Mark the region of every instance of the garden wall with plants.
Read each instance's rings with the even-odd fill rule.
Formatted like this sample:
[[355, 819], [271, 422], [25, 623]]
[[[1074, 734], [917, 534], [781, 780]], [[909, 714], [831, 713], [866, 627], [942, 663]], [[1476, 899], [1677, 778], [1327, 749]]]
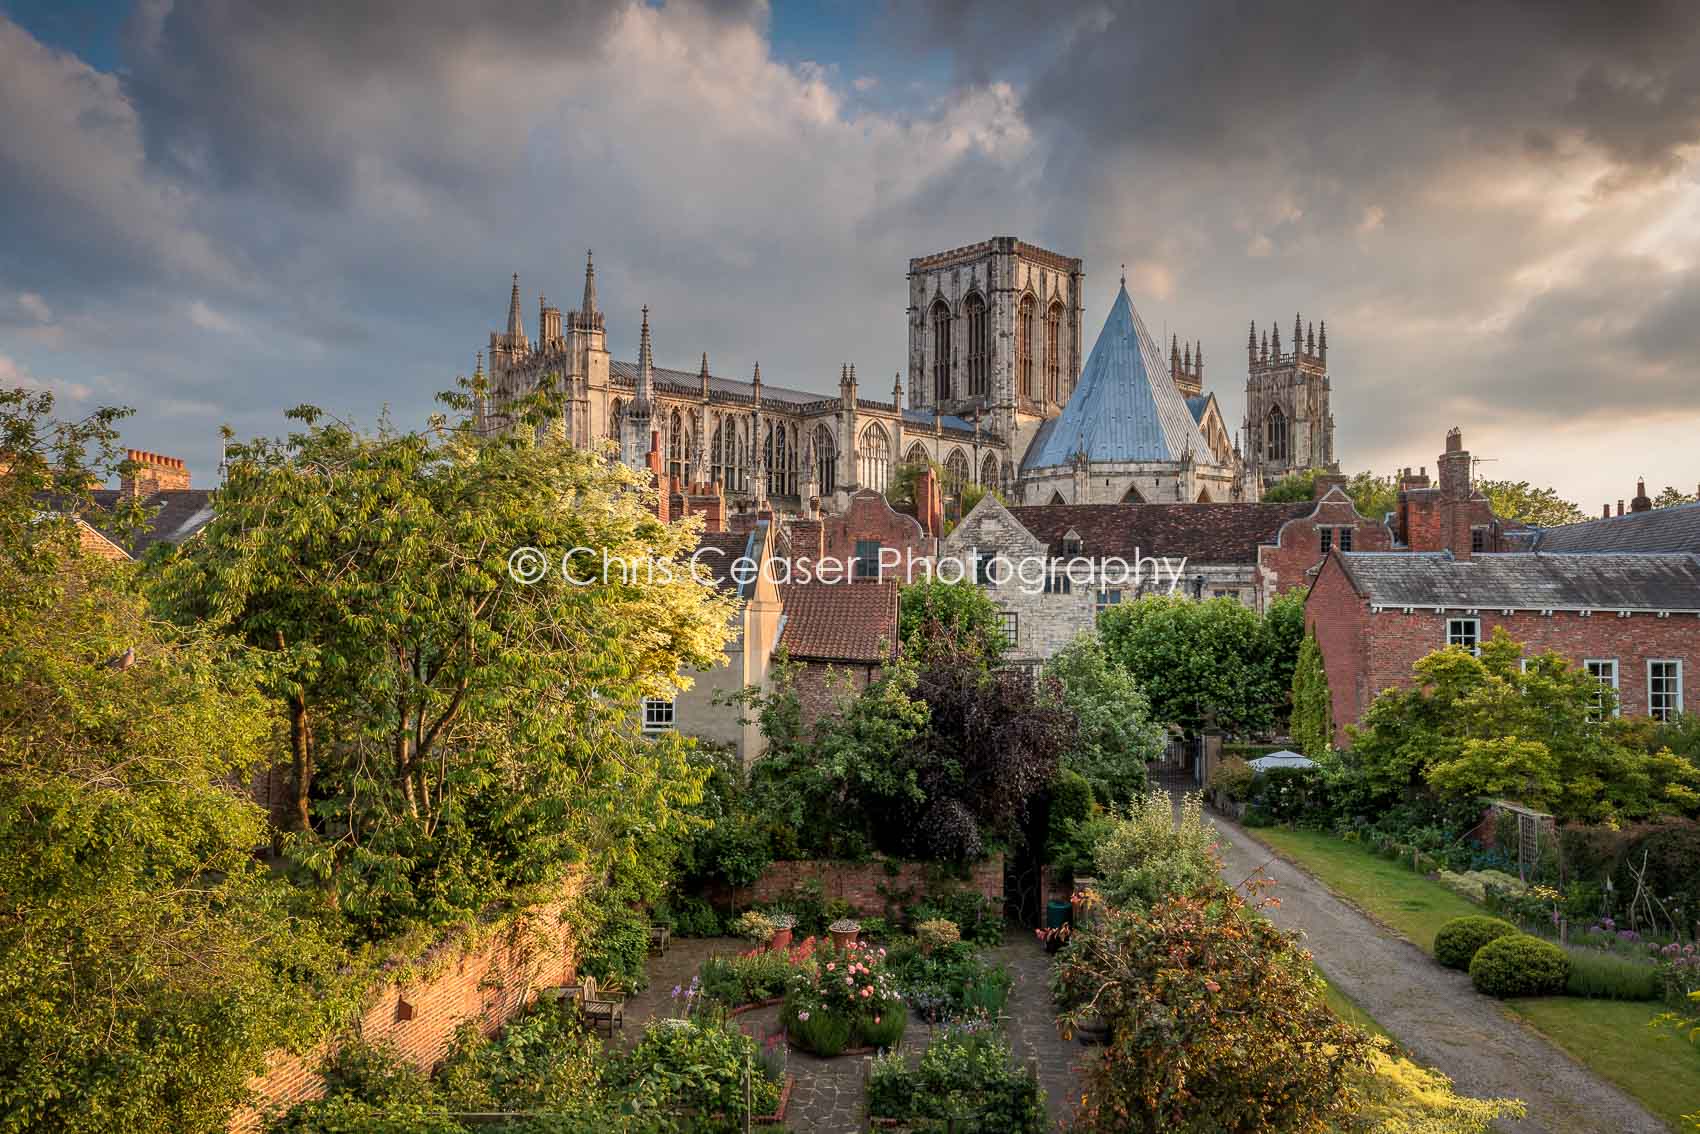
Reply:
[[[525, 1009], [537, 989], [570, 982], [574, 974], [578, 951], [566, 914], [582, 888], [576, 879], [568, 883], [557, 898], [485, 929], [476, 941], [469, 942], [463, 932], [441, 939], [393, 979], [372, 989], [352, 1033], [368, 1044], [382, 1047], [426, 1074], [448, 1053], [457, 1028], [465, 1021], [476, 1021], [483, 1033], [493, 1033]], [[324, 1084], [319, 1072], [335, 1040], [306, 1053], [272, 1052], [265, 1072], [251, 1083], [257, 1104], [237, 1111], [228, 1129], [243, 1134], [261, 1129], [264, 1111], [323, 1096]]]
[[717, 904], [734, 904], [739, 907], [778, 902], [799, 891], [818, 892], [825, 900], [846, 903], [857, 915], [885, 917], [893, 906], [964, 891], [984, 896], [996, 908], [1001, 908], [1004, 897], [1004, 855], [994, 854], [960, 868], [967, 873], [941, 870], [938, 864], [902, 861], [879, 857], [863, 862], [824, 860], [787, 860], [770, 863], [752, 885], [733, 891], [725, 887], [711, 896]]

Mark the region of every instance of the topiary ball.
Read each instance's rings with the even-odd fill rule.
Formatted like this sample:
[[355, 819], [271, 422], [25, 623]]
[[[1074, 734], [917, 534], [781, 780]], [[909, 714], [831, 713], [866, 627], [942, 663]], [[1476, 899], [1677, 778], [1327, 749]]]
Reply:
[[1479, 992], [1498, 998], [1551, 995], [1564, 992], [1567, 986], [1570, 964], [1569, 958], [1558, 945], [1531, 936], [1519, 934], [1497, 938], [1481, 947], [1469, 965], [1472, 983]]
[[1501, 919], [1479, 915], [1454, 918], [1443, 925], [1435, 936], [1433, 951], [1436, 961], [1446, 967], [1468, 972], [1472, 960], [1478, 950], [1490, 941], [1520, 932], [1515, 925]]

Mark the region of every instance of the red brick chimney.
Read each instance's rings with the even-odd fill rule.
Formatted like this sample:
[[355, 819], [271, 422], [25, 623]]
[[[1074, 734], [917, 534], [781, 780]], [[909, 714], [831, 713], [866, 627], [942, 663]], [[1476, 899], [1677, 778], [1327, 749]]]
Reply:
[[127, 463], [134, 467], [121, 474], [121, 490], [124, 495], [138, 498], [150, 496], [157, 491], [190, 489], [190, 474], [182, 459], [131, 449], [127, 451]]
[[657, 516], [663, 523], [670, 520], [670, 509], [673, 487], [667, 478], [663, 476], [663, 463], [660, 430], [652, 430], [650, 447], [645, 459], [646, 466], [654, 477], [657, 490]]
[[1632, 512], [1643, 512], [1652, 510], [1653, 504], [1646, 492], [1644, 480], [1638, 480], [1636, 496], [1632, 500], [1630, 506]]
[[1328, 492], [1337, 487], [1344, 490], [1349, 483], [1349, 478], [1344, 475], [1336, 473], [1318, 473], [1313, 479], [1313, 500], [1321, 500]]
[[917, 480], [915, 492], [915, 515], [925, 534], [936, 538], [942, 536], [943, 520], [942, 490], [935, 470], [929, 465], [922, 470]]
[[1471, 460], [1469, 452], [1463, 448], [1460, 428], [1454, 427], [1446, 435], [1446, 447], [1438, 462], [1438, 476], [1440, 493], [1441, 531], [1446, 549], [1451, 551], [1455, 559], [1468, 560], [1472, 553], [1471, 522]]

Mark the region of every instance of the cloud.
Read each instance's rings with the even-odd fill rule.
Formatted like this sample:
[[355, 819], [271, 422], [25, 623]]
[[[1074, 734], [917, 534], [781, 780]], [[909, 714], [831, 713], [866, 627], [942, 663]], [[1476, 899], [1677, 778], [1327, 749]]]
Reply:
[[235, 322], [212, 308], [202, 300], [195, 300], [189, 304], [187, 315], [191, 323], [198, 328], [227, 334], [234, 333], [237, 329]]
[[40, 295], [32, 292], [21, 292], [17, 298], [17, 304], [24, 312], [39, 322], [43, 323], [52, 322], [52, 310]]

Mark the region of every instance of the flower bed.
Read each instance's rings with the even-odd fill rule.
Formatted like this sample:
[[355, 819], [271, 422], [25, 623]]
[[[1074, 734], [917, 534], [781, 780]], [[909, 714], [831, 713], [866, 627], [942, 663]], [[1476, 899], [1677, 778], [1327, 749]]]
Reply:
[[1006, 967], [988, 965], [978, 957], [972, 947], [955, 941], [924, 954], [913, 946], [894, 946], [888, 958], [888, 964], [906, 1001], [923, 1018], [935, 1021], [953, 1020], [968, 1015], [998, 1016], [1006, 1006], [1012, 979]]
[[879, 1126], [938, 1129], [942, 1123], [958, 1131], [994, 1131], [1004, 1134], [1037, 1134], [1047, 1128], [1043, 1094], [1031, 1069], [1014, 1067], [1009, 1046], [1002, 1037], [983, 1025], [949, 1028], [929, 1045], [916, 1069], [911, 1070], [902, 1056], [892, 1052], [877, 1059], [868, 1080], [868, 1112]]
[[702, 996], [725, 1007], [733, 1014], [778, 1001], [789, 991], [794, 973], [812, 966], [819, 939], [811, 936], [789, 949], [752, 949], [730, 957], [711, 957], [704, 961], [698, 973]]
[[853, 942], [845, 951], [817, 949], [811, 958], [797, 967], [780, 1016], [794, 1045], [820, 1056], [835, 1056], [856, 1048], [888, 1048], [896, 1045], [906, 1028], [908, 1009], [885, 962], [886, 950]]

